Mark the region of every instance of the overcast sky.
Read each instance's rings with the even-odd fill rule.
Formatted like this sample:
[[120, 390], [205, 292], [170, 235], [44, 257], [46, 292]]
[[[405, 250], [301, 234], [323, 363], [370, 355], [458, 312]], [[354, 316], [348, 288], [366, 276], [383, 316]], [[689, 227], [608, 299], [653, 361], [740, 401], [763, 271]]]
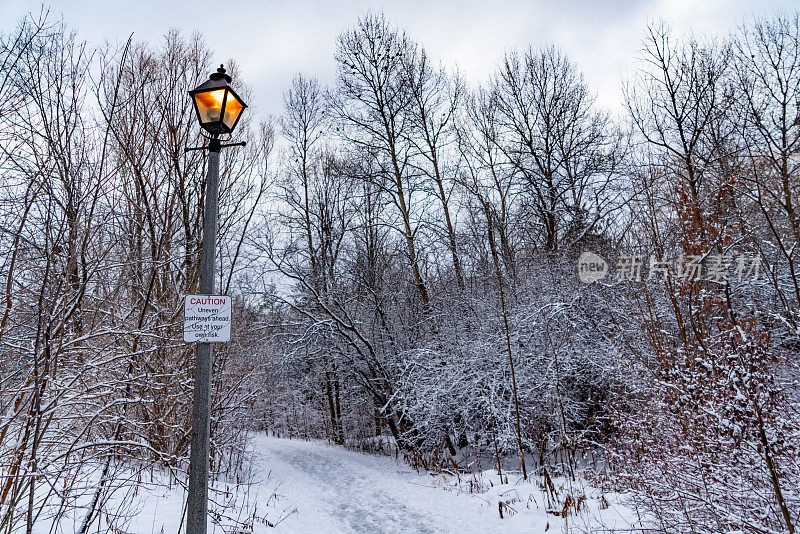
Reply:
[[[380, 2], [356, 1], [206, 1], [140, 0], [135, 1], [67, 0], [51, 3], [51, 11], [65, 20], [84, 39], [96, 45], [105, 39], [123, 42], [132, 31], [138, 39], [156, 42], [170, 27], [202, 32], [219, 63], [234, 57], [255, 93], [254, 109], [257, 114], [280, 113], [283, 92], [297, 71], [313, 74], [326, 83], [334, 79], [333, 53], [337, 34], [369, 9], [380, 10], [426, 47], [430, 54], [448, 65], [457, 65], [469, 83], [484, 82], [506, 49], [556, 43], [579, 65], [602, 106], [619, 110], [621, 76], [630, 67], [641, 45], [647, 21], [661, 18], [669, 22], [678, 33], [693, 31], [699, 35], [723, 33], [751, 15], [768, 15], [800, 9], [800, 0], [657, 0], [461, 1], [413, 0]], [[41, 2], [22, 0], [0, 0], [0, 31], [9, 32], [21, 16], [28, 11], [38, 11]]]

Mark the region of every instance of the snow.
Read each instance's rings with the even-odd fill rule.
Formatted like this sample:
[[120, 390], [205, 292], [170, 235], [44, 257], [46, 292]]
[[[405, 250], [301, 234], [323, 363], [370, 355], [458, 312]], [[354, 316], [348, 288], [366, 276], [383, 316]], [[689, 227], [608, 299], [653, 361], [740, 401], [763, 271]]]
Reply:
[[[588, 497], [582, 512], [564, 519], [553, 514], [560, 509], [536, 481], [524, 483], [518, 475], [503, 472], [508, 484], [493, 471], [457, 476], [444, 476], [418, 472], [392, 457], [355, 452], [322, 442], [282, 439], [259, 434], [251, 442], [254, 482], [247, 496], [230, 497], [229, 514], [233, 509], [239, 520], [254, 516], [252, 533], [298, 534], [403, 533], [473, 533], [614, 532], [615, 528], [630, 532], [633, 514], [618, 505], [618, 496], [586, 487], [578, 489]], [[140, 489], [133, 498], [128, 494], [128, 519], [114, 526], [132, 534], [179, 533], [183, 511], [184, 490], [155, 485]], [[220, 517], [209, 523], [209, 533], [231, 532], [230, 521]], [[565, 496], [570, 485], [563, 479], [553, 479], [558, 492]], [[216, 499], [223, 498], [226, 484], [216, 483]], [[503, 501], [504, 519], [499, 518], [498, 504]], [[104, 515], [100, 532], [110, 523]], [[62, 522], [61, 532], [74, 532]], [[90, 532], [98, 532], [96, 521]]]
[[[435, 486], [433, 476], [418, 473], [392, 458], [367, 455], [316, 442], [304, 442], [262, 437], [255, 442], [263, 469], [270, 469], [275, 479], [283, 482], [277, 492], [294, 505], [296, 513], [278, 526], [275, 532], [298, 533], [317, 533], [323, 524], [330, 533], [383, 533], [502, 532], [505, 525], [496, 511], [483, 505], [480, 499], [467, 494], [459, 495]], [[530, 532], [542, 532], [542, 525], [532, 526]]]

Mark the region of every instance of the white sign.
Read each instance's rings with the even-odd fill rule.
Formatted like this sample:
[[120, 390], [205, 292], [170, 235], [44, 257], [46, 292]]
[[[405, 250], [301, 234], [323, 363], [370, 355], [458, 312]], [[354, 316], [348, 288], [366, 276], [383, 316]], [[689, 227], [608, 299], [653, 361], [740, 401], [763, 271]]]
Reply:
[[184, 317], [183, 336], [184, 342], [196, 342], [219, 343], [230, 341], [231, 333], [231, 300], [230, 296], [214, 295], [186, 295], [184, 305]]

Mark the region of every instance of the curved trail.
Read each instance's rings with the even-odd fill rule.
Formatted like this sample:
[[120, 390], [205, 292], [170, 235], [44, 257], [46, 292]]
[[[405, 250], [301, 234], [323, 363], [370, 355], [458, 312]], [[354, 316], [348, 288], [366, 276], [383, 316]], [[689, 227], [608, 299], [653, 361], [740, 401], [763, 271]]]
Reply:
[[267, 485], [277, 486], [278, 506], [294, 512], [271, 531], [302, 534], [333, 533], [432, 533], [502, 533], [508, 526], [499, 519], [496, 509], [482, 503], [479, 497], [445, 490], [433, 485], [436, 479], [426, 474], [419, 474], [393, 458], [360, 454], [322, 443], [272, 438], [261, 435], [254, 439], [253, 448], [256, 455], [256, 466], [262, 475], [271, 477]]

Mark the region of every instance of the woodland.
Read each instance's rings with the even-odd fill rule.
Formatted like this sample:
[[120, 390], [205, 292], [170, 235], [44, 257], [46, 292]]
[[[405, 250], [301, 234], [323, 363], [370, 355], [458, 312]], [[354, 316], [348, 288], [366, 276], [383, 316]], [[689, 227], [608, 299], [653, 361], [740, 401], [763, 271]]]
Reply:
[[[285, 81], [284, 107], [270, 115], [246, 112], [232, 138], [248, 144], [222, 152], [217, 292], [234, 298], [232, 341], [215, 346], [211, 470], [236, 488], [247, 479], [248, 442], [253, 433], [328, 441], [346, 448], [396, 456], [420, 470], [460, 472], [490, 468], [524, 477], [589, 477], [624, 493], [659, 533], [795, 533], [800, 527], [800, 18], [798, 12], [748, 20], [724, 36], [678, 35], [666, 23], [651, 22], [635, 66], [618, 88], [622, 113], [601, 109], [577, 65], [556, 44], [508, 51], [481, 85], [467, 84], [454, 65], [442, 65], [387, 16], [368, 12], [342, 31], [335, 44], [336, 79], [327, 85], [308, 72]], [[169, 484], [186, 484], [195, 347], [182, 341], [183, 297], [198, 291], [206, 154], [184, 149], [204, 144], [188, 94], [220, 64], [201, 35], [172, 30], [157, 42], [125, 41], [92, 48], [66, 23], [43, 11], [0, 33], [0, 533], [27, 532], [78, 513], [81, 534], [91, 531], [118, 494], [130, 494], [154, 470], [169, 474]], [[590, 284], [579, 279], [579, 257], [586, 251], [608, 260], [608, 275]], [[245, 101], [256, 92], [235, 62], [225, 63]]]

